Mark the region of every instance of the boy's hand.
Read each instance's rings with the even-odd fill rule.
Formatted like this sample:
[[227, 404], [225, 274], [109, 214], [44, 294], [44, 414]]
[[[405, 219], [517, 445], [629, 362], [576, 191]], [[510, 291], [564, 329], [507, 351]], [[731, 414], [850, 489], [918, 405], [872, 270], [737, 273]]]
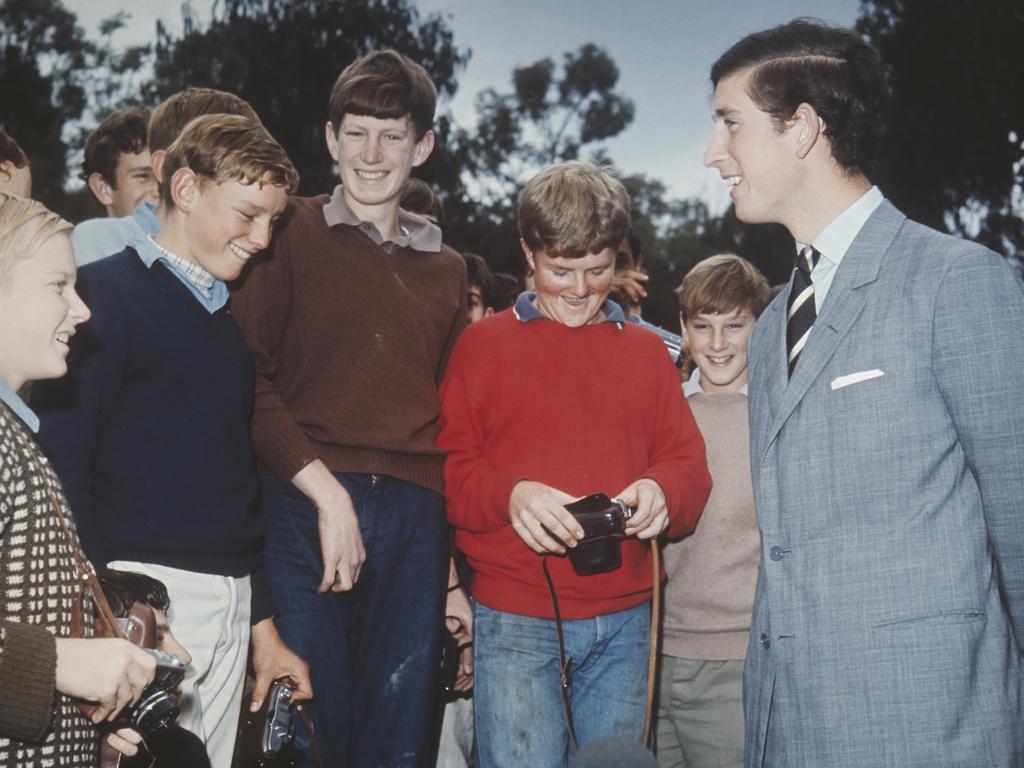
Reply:
[[641, 300], [647, 297], [647, 292], [643, 284], [649, 280], [649, 276], [638, 270], [633, 269], [615, 273], [612, 285], [612, 292], [616, 292], [624, 294], [628, 297], [633, 304], [639, 304]]
[[139, 750], [138, 746], [143, 740], [142, 734], [138, 731], [131, 728], [121, 728], [114, 732], [110, 733], [107, 737], [108, 744], [123, 755], [129, 757], [136, 755]]
[[665, 495], [658, 483], [648, 478], [640, 478], [615, 496], [635, 511], [626, 523], [625, 532], [627, 536], [636, 536], [640, 539], [654, 538], [663, 532], [669, 525], [669, 515]]
[[254, 712], [258, 711], [273, 681], [281, 677], [289, 676], [297, 687], [292, 698], [296, 701], [312, 699], [313, 693], [308, 665], [283, 642], [277, 631], [272, 618], [267, 618], [252, 627], [251, 636], [253, 648], [252, 659], [256, 677], [254, 686], [250, 711]]
[[554, 553], [564, 554], [566, 548], [543, 528], [571, 547], [575, 547], [578, 540], [583, 538], [584, 533], [580, 525], [564, 505], [576, 499], [559, 490], [537, 482], [524, 480], [517, 483], [512, 490], [509, 507], [510, 520], [515, 531], [528, 547], [538, 554]]
[[351, 590], [355, 584], [366, 556], [358, 521], [350, 496], [322, 461], [317, 459], [298, 472], [292, 480], [292, 484], [311, 500], [318, 512], [318, 526], [324, 570], [322, 581], [316, 591], [321, 594], [329, 590], [339, 592]]
[[106, 638], [56, 638], [57, 661], [55, 681], [57, 690], [66, 695], [97, 703], [90, 717], [97, 724], [105, 719], [112, 720], [127, 705], [136, 702], [155, 674], [156, 662], [153, 657], [124, 639]]

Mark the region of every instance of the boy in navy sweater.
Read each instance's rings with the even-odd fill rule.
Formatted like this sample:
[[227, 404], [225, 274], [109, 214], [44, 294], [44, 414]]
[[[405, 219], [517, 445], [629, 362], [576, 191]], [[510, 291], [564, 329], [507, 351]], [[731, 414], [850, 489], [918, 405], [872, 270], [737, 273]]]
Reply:
[[251, 621], [257, 700], [262, 699], [271, 680], [289, 673], [300, 683], [300, 697], [311, 695], [307, 666], [283, 644], [274, 626], [269, 591], [257, 574], [249, 578], [259, 559], [263, 531], [256, 515], [257, 483], [249, 436], [254, 364], [228, 307], [226, 281], [237, 278], [251, 255], [269, 245], [272, 227], [297, 185], [298, 175], [282, 149], [258, 123], [235, 115], [208, 115], [192, 121], [168, 151], [163, 164], [161, 196], [166, 216], [158, 235], [135, 238], [123, 252], [85, 267], [79, 273], [79, 287], [93, 311], [69, 377], [55, 386], [38, 388], [34, 400], [42, 421], [40, 437], [62, 479], [87, 553], [95, 564], [144, 573], [165, 583], [172, 598], [175, 632], [194, 657], [181, 691], [182, 725], [204, 739], [214, 767], [230, 765], [242, 690]]

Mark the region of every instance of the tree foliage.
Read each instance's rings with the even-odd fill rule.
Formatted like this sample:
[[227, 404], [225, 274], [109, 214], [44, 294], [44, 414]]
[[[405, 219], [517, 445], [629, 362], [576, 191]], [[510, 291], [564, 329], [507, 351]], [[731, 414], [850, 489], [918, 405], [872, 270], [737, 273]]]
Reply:
[[893, 101], [877, 169], [877, 180], [884, 193], [910, 216], [929, 225], [978, 240], [1005, 254], [1024, 254], [1024, 224], [1019, 196], [1024, 168], [1024, 100], [1020, 99], [1024, 76], [1024, 58], [1014, 53], [1024, 36], [1024, 13], [1019, 3], [989, 2], [977, 3], [964, 0], [863, 0], [857, 27], [877, 48], [888, 71]]
[[510, 91], [501, 93], [490, 87], [476, 96], [476, 123], [472, 131], [462, 130], [453, 135], [453, 159], [460, 173], [456, 184], [446, 190], [452, 242], [484, 256], [498, 270], [518, 274], [522, 266], [515, 221], [516, 201], [523, 184], [545, 164], [578, 158], [585, 148], [599, 154], [599, 142], [620, 134], [631, 122], [635, 113], [632, 101], [615, 90], [619, 79], [619, 68], [604, 50], [589, 42], [577, 50], [565, 53], [559, 69], [550, 57], [513, 70]]
[[183, 34], [177, 38], [161, 25], [157, 32], [152, 100], [163, 98], [187, 86], [207, 86], [233, 92], [249, 101], [273, 135], [284, 145], [302, 178], [302, 193], [310, 194], [328, 191], [338, 182], [324, 144], [324, 126], [328, 117], [328, 93], [342, 69], [361, 55], [380, 48], [392, 48], [423, 65], [433, 79], [442, 97], [454, 95], [458, 73], [469, 59], [469, 50], [455, 47], [450, 27], [441, 15], [422, 17], [410, 0], [366, 0], [342, 2], [335, 0], [223, 0], [215, 3], [211, 22], [204, 28], [196, 22], [187, 5], [183, 7]]
[[32, 163], [34, 196], [52, 207], [61, 203], [67, 168], [67, 148], [63, 136], [66, 123], [79, 117], [86, 107], [86, 94], [81, 78], [93, 49], [75, 18], [58, 0], [0, 0], [0, 123], [18, 142]]

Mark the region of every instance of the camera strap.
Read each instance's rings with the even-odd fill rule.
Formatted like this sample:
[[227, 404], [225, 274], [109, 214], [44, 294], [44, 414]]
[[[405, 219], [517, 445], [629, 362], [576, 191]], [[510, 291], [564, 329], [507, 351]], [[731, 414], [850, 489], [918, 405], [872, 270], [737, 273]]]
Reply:
[[[647, 690], [644, 718], [640, 740], [645, 747], [649, 744], [653, 710], [658, 646], [661, 602], [661, 577], [660, 548], [655, 538], [650, 541], [652, 559], [652, 595]], [[561, 617], [555, 587], [548, 568], [548, 555], [542, 555], [542, 570], [549, 589], [555, 621], [560, 670], [560, 683], [563, 708], [568, 732], [573, 749], [579, 749], [573, 722], [569, 692], [571, 681], [570, 676], [572, 657], [566, 659]]]
[[559, 657], [561, 694], [565, 718], [569, 736], [574, 749], [579, 747], [575, 733], [569, 696], [571, 657], [567, 659], [565, 655], [564, 640], [560, 612], [555, 589], [548, 567], [548, 555], [542, 555], [542, 568], [550, 593], [555, 621]]

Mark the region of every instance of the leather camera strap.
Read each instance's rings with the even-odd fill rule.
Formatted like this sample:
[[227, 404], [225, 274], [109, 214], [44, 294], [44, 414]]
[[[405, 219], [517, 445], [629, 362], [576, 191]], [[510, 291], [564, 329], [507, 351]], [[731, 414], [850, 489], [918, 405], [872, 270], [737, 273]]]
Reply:
[[65, 515], [64, 506], [50, 484], [46, 481], [49, 498], [55, 514], [59, 521], [74, 560], [79, 581], [79, 591], [72, 610], [72, 618], [71, 637], [81, 637], [82, 625], [81, 616], [84, 594], [87, 590], [96, 606], [96, 619], [107, 625], [105, 631], [97, 632], [98, 635], [114, 638], [125, 638], [99, 582], [94, 568], [82, 549], [76, 535], [71, 530]]
[[[647, 691], [643, 724], [641, 735], [641, 742], [646, 748], [649, 744], [653, 718], [654, 696], [656, 684], [657, 657], [659, 638], [661, 599], [660, 548], [655, 538], [650, 543], [652, 555], [652, 600], [649, 643]], [[556, 592], [547, 564], [548, 555], [542, 555], [542, 569], [550, 592], [555, 622], [559, 656], [561, 696], [568, 733], [574, 750], [579, 747], [575, 733], [569, 696], [571, 657], [566, 659], [561, 618]]]
[[569, 696], [571, 657], [566, 660], [561, 617], [555, 589], [548, 568], [548, 555], [542, 555], [542, 570], [548, 585], [552, 602], [555, 623], [559, 657], [561, 694], [565, 718], [569, 736], [574, 749], [579, 747], [574, 727]]

